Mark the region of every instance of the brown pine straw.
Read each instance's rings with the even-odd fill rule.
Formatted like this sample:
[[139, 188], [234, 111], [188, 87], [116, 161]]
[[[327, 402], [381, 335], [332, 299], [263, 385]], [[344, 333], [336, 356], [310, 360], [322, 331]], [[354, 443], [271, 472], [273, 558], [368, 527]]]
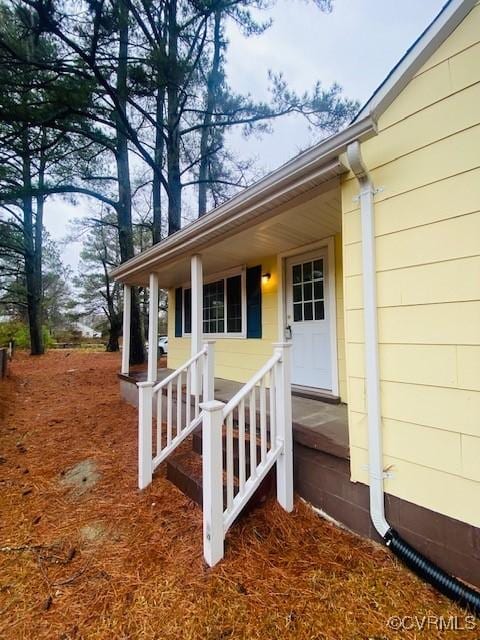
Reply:
[[[51, 352], [38, 359], [19, 354], [13, 364], [11, 379], [0, 383], [1, 458], [0, 471], [0, 639], [212, 639], [288, 639], [445, 638], [478, 639], [480, 630], [442, 631], [434, 628], [396, 632], [388, 627], [389, 616], [458, 616], [457, 626], [463, 624], [465, 613], [399, 565], [386, 549], [341, 530], [320, 518], [298, 499], [293, 514], [285, 514], [272, 499], [232, 527], [227, 537], [225, 560], [210, 570], [202, 560], [202, 522], [200, 509], [165, 479], [163, 470], [155, 476], [152, 486], [141, 493], [137, 489], [136, 447], [137, 411], [120, 401], [117, 377], [118, 355], [98, 353]], [[79, 494], [60, 481], [71, 467], [84, 460], [94, 461], [101, 476], [91, 489]]]

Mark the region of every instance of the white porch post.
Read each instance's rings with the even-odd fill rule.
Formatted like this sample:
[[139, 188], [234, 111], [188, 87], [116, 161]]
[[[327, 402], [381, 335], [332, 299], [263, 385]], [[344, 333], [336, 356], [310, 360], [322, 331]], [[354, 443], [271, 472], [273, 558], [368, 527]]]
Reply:
[[143, 489], [151, 483], [152, 479], [152, 405], [153, 383], [148, 381], [136, 383], [139, 390], [138, 436], [138, 483], [139, 489]]
[[203, 473], [203, 527], [204, 557], [209, 566], [213, 566], [223, 558], [224, 552], [223, 496], [222, 430], [224, 402], [211, 400], [199, 406], [204, 411], [202, 439]]
[[[201, 255], [193, 255], [191, 259], [191, 312], [192, 316], [191, 321], [191, 356], [196, 355], [201, 349], [202, 342], [203, 310], [203, 271]], [[192, 369], [192, 393], [200, 393], [201, 378], [202, 372], [199, 363], [195, 363]]]
[[203, 390], [204, 392], [203, 403], [214, 399], [214, 376], [215, 364], [214, 360], [215, 354], [214, 350], [215, 344], [215, 340], [208, 340], [204, 343], [207, 349], [203, 373], [204, 381]]
[[280, 352], [281, 356], [278, 378], [276, 380], [277, 386], [276, 395], [277, 438], [283, 442], [283, 451], [278, 459], [276, 467], [277, 471], [277, 499], [280, 505], [288, 512], [293, 511], [293, 445], [292, 422], [291, 383], [290, 342], [274, 343], [276, 353]]
[[123, 333], [122, 356], [121, 373], [127, 375], [128, 375], [129, 371], [130, 345], [130, 336], [131, 314], [131, 289], [130, 285], [125, 284], [123, 288], [124, 295], [123, 302]]
[[151, 272], [149, 280], [149, 319], [148, 342], [148, 382], [155, 382], [157, 377], [158, 336], [158, 276]]

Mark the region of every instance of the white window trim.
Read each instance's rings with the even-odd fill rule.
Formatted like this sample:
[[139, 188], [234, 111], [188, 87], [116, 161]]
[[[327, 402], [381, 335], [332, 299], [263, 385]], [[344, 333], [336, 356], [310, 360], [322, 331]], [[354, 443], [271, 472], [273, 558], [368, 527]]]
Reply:
[[[242, 332], [229, 333], [225, 331], [221, 333], [204, 333], [202, 330], [202, 335], [206, 340], [210, 337], [233, 339], [245, 339], [247, 334], [247, 329], [246, 325], [247, 321], [246, 281], [246, 266], [241, 266], [210, 275], [203, 280], [203, 284], [208, 284], [224, 279], [224, 307], [225, 311], [224, 324], [226, 328], [228, 319], [227, 296], [227, 290], [226, 281], [228, 278], [241, 275], [242, 323]], [[187, 337], [191, 337], [191, 332], [185, 332], [185, 289], [191, 289], [191, 282], [182, 283], [182, 336]], [[202, 298], [202, 310], [203, 308], [203, 296]], [[203, 326], [203, 316], [202, 318], [202, 328]]]

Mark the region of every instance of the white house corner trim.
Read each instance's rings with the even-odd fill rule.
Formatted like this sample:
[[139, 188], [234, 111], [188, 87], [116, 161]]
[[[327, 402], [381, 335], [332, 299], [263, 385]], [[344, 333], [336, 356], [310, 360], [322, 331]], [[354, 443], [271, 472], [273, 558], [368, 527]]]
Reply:
[[331, 357], [331, 364], [332, 394], [339, 397], [339, 378], [338, 355], [337, 328], [337, 308], [336, 285], [335, 250], [335, 238], [332, 236], [327, 239], [328, 271], [329, 303], [330, 327]]

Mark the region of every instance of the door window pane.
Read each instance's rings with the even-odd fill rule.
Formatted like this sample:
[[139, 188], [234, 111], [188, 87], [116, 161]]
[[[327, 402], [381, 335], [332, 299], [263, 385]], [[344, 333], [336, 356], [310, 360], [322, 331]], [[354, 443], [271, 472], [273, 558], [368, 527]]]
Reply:
[[293, 282], [296, 283], [301, 283], [302, 281], [302, 269], [301, 265], [295, 265], [292, 270], [293, 276]]
[[312, 279], [312, 264], [313, 263], [309, 262], [303, 264], [303, 281], [311, 281]]
[[322, 299], [324, 298], [323, 289], [323, 281], [315, 281], [314, 284], [314, 299], [317, 300]]
[[300, 304], [295, 304], [293, 305], [294, 311], [294, 321], [300, 321], [303, 319], [302, 316], [302, 303], [298, 303]]
[[293, 301], [296, 302], [301, 302], [302, 300], [302, 286], [300, 285], [294, 285], [293, 288]]
[[324, 301], [314, 302], [315, 308], [315, 320], [322, 320], [325, 318], [324, 307]]
[[306, 321], [313, 320], [313, 306], [312, 302], [306, 302], [304, 305], [304, 320]]
[[303, 297], [305, 301], [311, 301], [312, 299], [312, 283], [305, 283], [303, 286]]
[[323, 261], [324, 260], [320, 259], [319, 260], [315, 260], [313, 263], [313, 278], [316, 279], [323, 278]]

